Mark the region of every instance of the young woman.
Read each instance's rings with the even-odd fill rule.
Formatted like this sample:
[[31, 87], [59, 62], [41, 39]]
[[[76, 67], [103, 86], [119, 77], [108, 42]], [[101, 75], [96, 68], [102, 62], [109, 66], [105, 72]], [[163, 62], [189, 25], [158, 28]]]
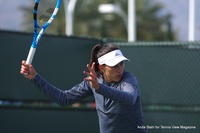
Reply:
[[124, 57], [118, 46], [111, 44], [106, 44], [104, 45], [95, 45], [92, 50], [91, 55], [90, 64], [86, 65], [89, 71], [82, 72], [86, 75], [86, 78], [79, 84], [70, 89], [65, 91], [61, 90], [47, 82], [44, 78], [37, 74], [34, 68], [31, 64], [27, 64], [23, 59], [20, 73], [23, 75], [28, 72], [29, 73], [25, 77], [29, 79], [43, 92], [55, 102], [61, 105], [67, 105], [75, 103], [89, 96], [94, 95], [95, 100], [96, 104], [96, 108], [99, 119], [99, 125], [101, 133], [146, 133], [147, 131], [145, 129], [137, 128], [143, 126], [143, 114], [141, 104], [140, 96], [140, 92], [138, 86], [136, 77], [132, 74], [128, 72], [124, 71], [124, 60], [130, 60]]

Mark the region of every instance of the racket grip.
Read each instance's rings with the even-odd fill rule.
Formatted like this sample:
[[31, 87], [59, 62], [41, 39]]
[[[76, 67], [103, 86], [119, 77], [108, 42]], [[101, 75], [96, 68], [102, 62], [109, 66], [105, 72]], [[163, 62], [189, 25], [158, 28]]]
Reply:
[[26, 60], [26, 64], [31, 64], [34, 57], [34, 56], [36, 49], [36, 48], [31, 47], [27, 58]]
[[[26, 64], [31, 64], [35, 54], [36, 48], [31, 47], [28, 54], [26, 61]], [[24, 75], [28, 75], [28, 71], [27, 73], [24, 73]]]

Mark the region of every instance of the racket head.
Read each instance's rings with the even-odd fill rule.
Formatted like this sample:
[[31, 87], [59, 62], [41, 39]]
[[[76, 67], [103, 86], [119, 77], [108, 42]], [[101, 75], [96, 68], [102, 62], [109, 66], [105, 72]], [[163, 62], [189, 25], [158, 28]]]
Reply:
[[[48, 27], [55, 17], [60, 7], [61, 3], [62, 0], [45, 0], [39, 1], [41, 0], [35, 0], [34, 8], [33, 12], [34, 26], [34, 34], [32, 43], [32, 47], [35, 48], [37, 47], [37, 44], [42, 35], [45, 31], [47, 27]], [[41, 29], [39, 33], [38, 32], [39, 27]]]
[[39, 0], [35, 0], [34, 11], [33, 11], [34, 27], [37, 28], [42, 28], [44, 29], [48, 27], [55, 17], [60, 7], [61, 1], [62, 0], [45, 0], [41, 1]]

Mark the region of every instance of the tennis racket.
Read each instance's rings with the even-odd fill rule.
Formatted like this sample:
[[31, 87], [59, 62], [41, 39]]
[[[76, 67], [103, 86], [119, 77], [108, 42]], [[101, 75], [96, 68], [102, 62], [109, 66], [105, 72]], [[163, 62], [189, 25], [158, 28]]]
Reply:
[[[33, 12], [34, 26], [33, 40], [31, 46], [26, 60], [26, 64], [31, 64], [34, 57], [38, 42], [45, 31], [49, 26], [56, 16], [57, 13], [60, 7], [61, 3], [62, 0], [42, 0], [40, 3], [40, 0], [35, 0], [34, 8]], [[28, 73], [24, 74], [27, 75]]]

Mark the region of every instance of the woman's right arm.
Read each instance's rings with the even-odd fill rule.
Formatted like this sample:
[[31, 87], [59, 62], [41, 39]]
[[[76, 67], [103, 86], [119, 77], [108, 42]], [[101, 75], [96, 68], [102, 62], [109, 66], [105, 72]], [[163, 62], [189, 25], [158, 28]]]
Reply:
[[93, 95], [93, 93], [90, 88], [88, 84], [88, 82], [84, 81], [77, 85], [76, 85], [72, 88], [68, 90], [62, 90], [56, 87], [51, 84], [38, 74], [36, 74], [35, 78], [31, 80], [43, 93], [55, 102], [62, 106], [67, 105], [69, 105], [77, 102], [89, 96]]
[[[84, 98], [89, 96], [93, 95], [93, 93], [88, 82], [84, 81], [79, 84], [74, 86], [74, 87], [69, 90], [64, 91], [56, 87], [51, 84], [41, 76], [38, 74], [36, 72], [33, 66], [29, 64], [25, 64], [27, 63], [24, 61], [22, 61], [22, 64], [20, 73], [25, 76], [25, 77], [29, 79], [47, 96], [55, 102], [62, 106], [72, 104], [79, 101]], [[27, 73], [28, 71], [28, 75], [24, 75], [24, 73]]]

